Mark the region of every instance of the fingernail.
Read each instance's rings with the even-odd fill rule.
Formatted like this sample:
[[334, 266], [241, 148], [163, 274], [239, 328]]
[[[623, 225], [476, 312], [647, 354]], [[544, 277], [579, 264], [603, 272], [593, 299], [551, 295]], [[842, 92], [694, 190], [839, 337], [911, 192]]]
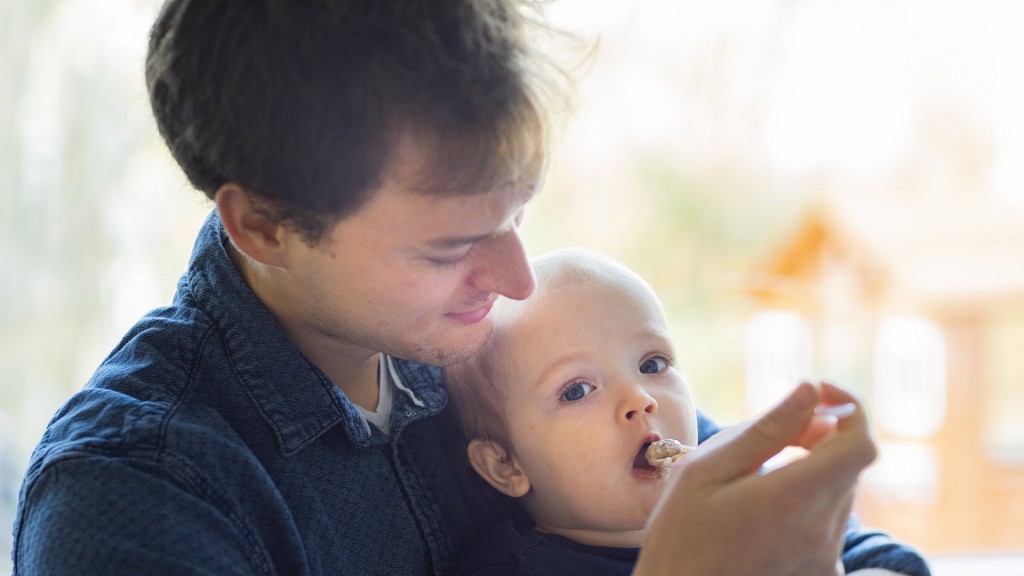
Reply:
[[850, 403], [846, 403], [842, 404], [829, 406], [815, 406], [814, 411], [815, 415], [834, 417], [838, 419], [841, 419], [853, 414], [857, 408], [856, 404]]

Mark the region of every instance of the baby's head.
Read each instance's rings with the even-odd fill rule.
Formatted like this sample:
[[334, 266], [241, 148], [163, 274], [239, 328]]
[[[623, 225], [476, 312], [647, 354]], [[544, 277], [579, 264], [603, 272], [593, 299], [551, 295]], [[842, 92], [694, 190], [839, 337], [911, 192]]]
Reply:
[[498, 491], [520, 499], [540, 529], [592, 545], [638, 546], [646, 520], [665, 487], [664, 475], [648, 466], [642, 457], [647, 444], [663, 438], [674, 438], [688, 445], [696, 445], [696, 416], [688, 387], [679, 366], [664, 313], [654, 291], [633, 271], [602, 255], [576, 248], [551, 253], [534, 261], [537, 291], [525, 301], [499, 300], [492, 309], [494, 332], [485, 346], [470, 360], [447, 369], [446, 380], [470, 441], [468, 452], [473, 467]]

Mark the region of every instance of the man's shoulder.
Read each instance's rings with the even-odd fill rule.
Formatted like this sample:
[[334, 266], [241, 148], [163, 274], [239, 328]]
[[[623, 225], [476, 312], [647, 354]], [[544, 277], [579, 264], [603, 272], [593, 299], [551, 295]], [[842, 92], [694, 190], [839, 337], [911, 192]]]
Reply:
[[216, 330], [212, 320], [196, 308], [185, 305], [176, 305], [151, 311], [138, 321], [126, 334], [102, 363], [85, 387], [120, 390], [132, 396], [145, 400], [155, 393], [161, 396], [178, 393], [177, 387], [172, 385], [186, 381], [190, 373], [194, 374], [208, 346], [217, 340]]
[[216, 331], [208, 319], [193, 309], [175, 306], [155, 310], [143, 317], [123, 338], [97, 369], [83, 388], [71, 396], [53, 417], [33, 456], [33, 465], [40, 466], [64, 458], [100, 455], [106, 458], [153, 458], [174, 449], [172, 439], [186, 434], [215, 437], [224, 432], [224, 423], [213, 408], [204, 405], [200, 391], [211, 386], [215, 378], [230, 379], [230, 365], [218, 348]]
[[[196, 558], [154, 557], [163, 563], [202, 561], [201, 555], [219, 549], [234, 562], [245, 562], [246, 556], [236, 554], [240, 543], [253, 531], [238, 508], [240, 490], [229, 481], [236, 476], [246, 477], [252, 485], [261, 483], [261, 468], [221, 418], [196, 418], [194, 411], [160, 399], [141, 399], [116, 388], [87, 388], [74, 395], [56, 415], [33, 454], [22, 485], [14, 531], [17, 564], [31, 573], [31, 567], [72, 564], [87, 572], [109, 569], [134, 573], [168, 573], [156, 565], [144, 568], [136, 562], [151, 546], [171, 548], [179, 544], [200, 555]], [[105, 557], [136, 564], [121, 569], [82, 566], [82, 562], [106, 562]], [[266, 506], [272, 506], [273, 490], [269, 488], [257, 493]]]
[[[217, 445], [223, 446], [233, 435], [223, 418], [213, 407], [201, 405], [190, 399], [187, 384], [175, 385], [160, 384], [185, 375], [174, 366], [161, 369], [148, 367], [149, 376], [129, 371], [92, 379], [90, 385], [71, 396], [52, 419], [33, 454], [27, 479], [65, 460], [89, 460], [120, 461], [129, 466], [165, 467], [169, 460], [183, 461], [189, 453], [188, 446]], [[153, 380], [152, 373], [161, 373], [160, 378]]]

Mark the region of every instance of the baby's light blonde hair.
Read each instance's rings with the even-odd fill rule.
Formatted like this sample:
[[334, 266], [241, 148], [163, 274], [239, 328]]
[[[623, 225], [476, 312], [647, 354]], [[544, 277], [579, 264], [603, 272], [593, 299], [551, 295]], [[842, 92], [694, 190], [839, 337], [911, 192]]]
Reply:
[[536, 291], [526, 301], [514, 301], [503, 299], [497, 303], [492, 311], [493, 333], [483, 347], [469, 359], [445, 369], [445, 382], [466, 436], [470, 439], [482, 439], [498, 442], [510, 455], [512, 448], [504, 406], [506, 392], [513, 383], [508, 380], [517, 359], [509, 352], [513, 339], [522, 336], [515, 333], [516, 324], [536, 303], [550, 294], [587, 283], [601, 282], [611, 289], [629, 293], [644, 291], [657, 301], [653, 291], [641, 277], [627, 267], [604, 254], [583, 248], [567, 248], [545, 254], [532, 261], [537, 281]]

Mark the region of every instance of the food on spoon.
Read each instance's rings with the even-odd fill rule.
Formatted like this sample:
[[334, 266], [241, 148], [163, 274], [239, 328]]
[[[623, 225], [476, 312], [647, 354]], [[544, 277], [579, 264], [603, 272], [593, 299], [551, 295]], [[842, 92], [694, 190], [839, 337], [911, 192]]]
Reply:
[[678, 441], [673, 439], [663, 439], [651, 443], [646, 450], [645, 457], [650, 465], [659, 468], [664, 468], [679, 459], [686, 453], [692, 450], [692, 448], [684, 445]]

